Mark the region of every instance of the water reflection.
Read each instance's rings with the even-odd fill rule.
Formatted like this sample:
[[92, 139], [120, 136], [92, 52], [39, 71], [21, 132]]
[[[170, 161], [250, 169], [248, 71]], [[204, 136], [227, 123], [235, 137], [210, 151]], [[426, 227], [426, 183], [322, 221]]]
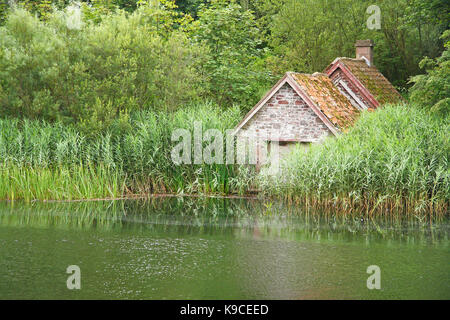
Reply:
[[[0, 203], [0, 298], [127, 299], [375, 299], [383, 298], [406, 299], [450, 299], [450, 286], [448, 220], [428, 221], [391, 216], [362, 222], [360, 216], [344, 217], [338, 213], [310, 212], [281, 203], [270, 204], [250, 199], [153, 198], [145, 200], [132, 200], [64, 203]], [[82, 271], [82, 291], [71, 291], [66, 288], [66, 267], [73, 264], [79, 265]], [[366, 267], [373, 264], [379, 265], [382, 271], [382, 290], [373, 291], [366, 289]]]
[[309, 212], [295, 206], [289, 206], [280, 202], [268, 205], [260, 200], [212, 198], [161, 197], [138, 200], [95, 201], [81, 202], [35, 202], [30, 205], [21, 203], [0, 202], [0, 225], [12, 226], [51, 227], [108, 230], [147, 230], [163, 232], [173, 230], [181, 234], [231, 234], [240, 238], [264, 239], [268, 238], [292, 240], [345, 241], [360, 241], [363, 237], [368, 242], [380, 239], [389, 239], [411, 243], [431, 243], [448, 241], [448, 220], [444, 219], [424, 221], [414, 217], [404, 218], [400, 216], [386, 216], [362, 221], [361, 216], [343, 216], [338, 213]]

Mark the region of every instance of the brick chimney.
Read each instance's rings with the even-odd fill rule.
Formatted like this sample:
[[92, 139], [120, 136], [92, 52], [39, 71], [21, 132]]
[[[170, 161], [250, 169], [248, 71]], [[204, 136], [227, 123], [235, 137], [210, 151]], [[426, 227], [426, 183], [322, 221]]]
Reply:
[[359, 59], [365, 57], [371, 67], [373, 64], [373, 48], [374, 44], [372, 40], [357, 40], [355, 44], [356, 50], [356, 58]]

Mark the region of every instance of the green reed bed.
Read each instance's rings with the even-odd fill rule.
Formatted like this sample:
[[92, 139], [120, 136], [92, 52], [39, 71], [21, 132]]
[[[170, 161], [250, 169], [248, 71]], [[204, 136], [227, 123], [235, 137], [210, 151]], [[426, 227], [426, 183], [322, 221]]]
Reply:
[[449, 195], [449, 170], [448, 161], [450, 150], [448, 136], [450, 120], [434, 117], [419, 109], [406, 106], [387, 106], [375, 112], [366, 112], [350, 131], [336, 138], [330, 138], [322, 144], [312, 145], [308, 150], [298, 149], [284, 162], [281, 175], [273, 176], [262, 173], [256, 181], [252, 167], [220, 164], [207, 165], [173, 164], [170, 152], [177, 142], [170, 141], [174, 129], [185, 128], [192, 133], [194, 121], [201, 121], [203, 131], [212, 128], [225, 132], [241, 119], [239, 108], [224, 110], [209, 104], [189, 106], [172, 113], [147, 111], [134, 113], [125, 119], [118, 120], [104, 133], [90, 136], [82, 134], [74, 128], [57, 123], [51, 124], [40, 121], [0, 119], [0, 199], [41, 199], [66, 200], [121, 197], [134, 194], [168, 193], [191, 194], [244, 194], [257, 186], [264, 196], [281, 198], [307, 208], [327, 208], [335, 211], [360, 215], [384, 214], [389, 215], [400, 212], [415, 215], [430, 213], [441, 215], [448, 211]]
[[207, 103], [184, 108], [172, 113], [147, 111], [133, 113], [129, 118], [118, 120], [104, 134], [84, 135], [72, 127], [57, 123], [51, 124], [41, 121], [6, 119], [0, 119], [0, 199], [45, 199], [64, 200], [119, 197], [128, 194], [169, 193], [219, 193], [244, 192], [252, 176], [248, 171], [246, 175], [239, 174], [242, 170], [233, 165], [216, 164], [208, 165], [174, 164], [171, 157], [171, 151], [178, 142], [171, 142], [172, 131], [183, 127], [192, 133], [195, 121], [201, 122], [203, 131], [212, 128], [218, 129], [223, 133], [234, 125], [241, 117], [239, 108], [232, 108], [224, 111], [210, 104]]
[[369, 214], [390, 214], [396, 211], [418, 214], [430, 213], [447, 214], [449, 201], [449, 182], [450, 172], [448, 162], [450, 150], [449, 140], [450, 124], [449, 119], [435, 118], [425, 112], [410, 106], [387, 106], [375, 112], [365, 112], [355, 126], [350, 131], [336, 139], [330, 138], [322, 144], [312, 145], [307, 153], [302, 149], [298, 149], [283, 163], [282, 174], [276, 177], [263, 174], [260, 180], [261, 189], [267, 194], [282, 197], [290, 201], [313, 207], [339, 207], [343, 213], [354, 212]]
[[122, 176], [117, 170], [107, 168], [102, 165], [92, 166], [84, 166], [40, 167], [18, 166], [12, 163], [0, 169], [0, 198], [9, 200], [22, 199], [29, 201], [37, 199], [59, 199], [72, 200], [77, 199], [110, 198], [114, 198], [122, 196], [126, 189]]

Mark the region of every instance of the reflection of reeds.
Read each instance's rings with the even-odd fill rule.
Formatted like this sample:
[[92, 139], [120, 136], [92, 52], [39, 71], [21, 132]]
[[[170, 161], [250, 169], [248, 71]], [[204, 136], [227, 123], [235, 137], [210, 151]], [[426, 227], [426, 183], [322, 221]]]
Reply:
[[31, 204], [20, 202], [0, 202], [0, 225], [5, 226], [20, 226], [43, 227], [108, 230], [130, 230], [134, 232], [150, 232], [167, 236], [171, 234], [182, 235], [218, 236], [249, 237], [271, 238], [291, 240], [340, 240], [351, 241], [363, 238], [367, 240], [390, 239], [414, 243], [415, 242], [448, 240], [447, 220], [436, 218], [431, 222], [427, 219], [416, 217], [407, 218], [403, 215], [378, 217], [361, 222], [360, 217], [344, 215], [334, 212], [310, 212], [294, 207], [290, 207], [280, 202], [272, 202], [271, 214], [267, 214], [265, 203], [258, 200], [236, 199], [198, 198], [177, 197], [179, 198], [151, 198], [143, 200], [128, 200], [85, 202], [55, 202], [49, 203], [35, 202]]
[[401, 106], [387, 106], [375, 112], [364, 113], [361, 118], [351, 130], [337, 139], [331, 139], [321, 144], [311, 146], [309, 152], [299, 149], [285, 162], [282, 179], [266, 176], [261, 180], [262, 188], [267, 194], [280, 196], [294, 203], [300, 203], [306, 207], [339, 210], [344, 214], [362, 212], [369, 217], [373, 215], [389, 215], [401, 212], [410, 215], [434, 215], [445, 214], [448, 210], [450, 183], [448, 160], [450, 151], [448, 137], [450, 128], [448, 119], [436, 119], [425, 112], [411, 107]]
[[0, 224], [4, 226], [21, 226], [44, 227], [75, 228], [86, 229], [90, 228], [109, 229], [115, 226], [121, 226], [123, 214], [123, 203], [119, 201], [98, 201], [94, 203], [90, 202], [39, 203], [26, 204], [22, 202], [0, 202]]

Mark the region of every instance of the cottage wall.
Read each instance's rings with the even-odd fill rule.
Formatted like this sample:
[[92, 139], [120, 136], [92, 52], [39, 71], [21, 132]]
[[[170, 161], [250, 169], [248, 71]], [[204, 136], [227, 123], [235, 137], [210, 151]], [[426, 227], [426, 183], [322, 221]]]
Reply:
[[348, 94], [346, 88], [343, 87], [340, 83], [340, 81], [343, 81], [346, 85], [353, 93], [355, 95], [356, 95], [360, 102], [364, 103], [364, 108], [367, 109], [373, 107], [371, 103], [362, 95], [360, 91], [339, 68], [329, 76], [337, 88], [338, 87], [342, 94], [343, 94], [350, 100], [353, 105], [359, 108], [359, 103]]
[[260, 140], [300, 141], [305, 142], [316, 142], [321, 140], [325, 137], [332, 134], [323, 122], [295, 91], [290, 85], [285, 83], [272, 97], [239, 131], [238, 135], [247, 137], [256, 138]]

